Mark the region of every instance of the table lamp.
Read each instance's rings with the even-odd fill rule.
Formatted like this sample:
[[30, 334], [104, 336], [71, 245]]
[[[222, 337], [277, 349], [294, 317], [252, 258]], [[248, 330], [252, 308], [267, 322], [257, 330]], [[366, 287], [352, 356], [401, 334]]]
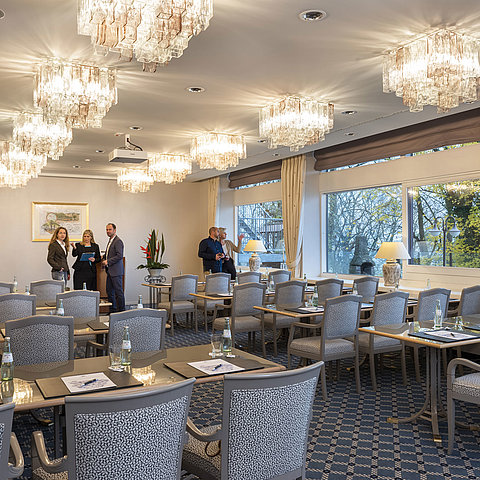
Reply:
[[384, 286], [397, 286], [401, 276], [401, 266], [395, 261], [398, 259], [409, 259], [411, 258], [402, 242], [383, 242], [380, 247], [375, 256], [375, 258], [385, 259], [387, 260], [383, 267]]
[[260, 240], [249, 240], [246, 245], [244, 249], [245, 252], [253, 252], [249, 260], [249, 267], [251, 271], [260, 272], [261, 259], [258, 254], [260, 252], [265, 252], [267, 251], [262, 241]]

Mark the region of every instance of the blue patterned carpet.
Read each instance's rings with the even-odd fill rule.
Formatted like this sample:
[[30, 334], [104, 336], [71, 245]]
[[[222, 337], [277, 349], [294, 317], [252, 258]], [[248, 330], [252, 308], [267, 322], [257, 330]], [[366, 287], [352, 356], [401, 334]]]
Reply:
[[[343, 363], [339, 379], [328, 379], [328, 400], [324, 403], [319, 389], [315, 402], [307, 456], [307, 478], [331, 480], [342, 479], [403, 479], [414, 480], [467, 479], [474, 480], [480, 478], [480, 431], [457, 430], [455, 450], [452, 455], [446, 455], [447, 428], [446, 421], [441, 422], [441, 431], [444, 441], [442, 446], [436, 445], [432, 437], [430, 424], [422, 419], [416, 424], [392, 425], [385, 420], [390, 416], [407, 416], [413, 414], [423, 404], [424, 398], [423, 386], [416, 383], [413, 370], [413, 361], [407, 356], [409, 384], [403, 387], [402, 382], [399, 357], [385, 358], [384, 367], [378, 373], [378, 390], [375, 394], [371, 389], [368, 365], [361, 367], [362, 391], [360, 395], [356, 393], [353, 373], [346, 370], [348, 362]], [[199, 425], [218, 424], [221, 417], [222, 383], [209, 383], [195, 387], [189, 416]], [[30, 478], [30, 438], [32, 431], [42, 429], [46, 437], [48, 446], [52, 446], [52, 427], [41, 427], [29, 414], [15, 415], [14, 428], [26, 458], [25, 480]], [[175, 337], [167, 336], [167, 348], [209, 343], [209, 335], [180, 327], [175, 330]], [[457, 419], [472, 424], [480, 424], [480, 411], [475, 405], [457, 403]], [[286, 350], [284, 344], [280, 344], [279, 355], [274, 358], [270, 347], [268, 359], [286, 365]], [[261, 352], [259, 344], [255, 353]]]

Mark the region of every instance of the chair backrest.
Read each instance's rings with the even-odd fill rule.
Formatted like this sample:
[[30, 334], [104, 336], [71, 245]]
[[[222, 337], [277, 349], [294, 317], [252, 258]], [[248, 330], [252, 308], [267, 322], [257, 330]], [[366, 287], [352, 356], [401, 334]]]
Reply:
[[330, 278], [317, 281], [315, 285], [316, 285], [318, 294], [318, 300], [319, 304], [325, 304], [326, 299], [336, 297], [342, 295], [344, 281], [339, 279], [334, 278]]
[[354, 280], [353, 285], [356, 286], [358, 295], [360, 295], [363, 297], [373, 297], [378, 293], [378, 288], [379, 278], [372, 276], [364, 276], [366, 277], [361, 277]]
[[288, 308], [296, 308], [304, 305], [304, 298], [305, 292], [306, 282], [297, 280], [284, 281], [286, 282], [277, 283], [275, 289], [275, 298], [274, 302], [277, 308], [281, 307]]
[[11, 347], [15, 365], [28, 365], [53, 362], [60, 362], [74, 359], [74, 319], [70, 316], [36, 315], [20, 319], [10, 320], [5, 323], [6, 335], [10, 337], [11, 341]]
[[198, 275], [185, 274], [183, 275], [172, 277], [171, 301], [192, 301], [193, 297], [189, 293], [197, 293], [198, 281]]
[[359, 323], [362, 298], [360, 295], [345, 295], [331, 298], [325, 300], [325, 308], [323, 316], [322, 341], [333, 339], [349, 337], [357, 335]]
[[271, 271], [268, 275], [268, 284], [269, 282], [269, 285], [272, 280], [275, 286], [278, 283], [289, 281], [291, 278], [291, 271], [287, 270], [273, 270], [275, 271]]
[[219, 272], [221, 273], [217, 273], [206, 275], [205, 293], [228, 293], [229, 289], [229, 284], [232, 276], [228, 273]]
[[309, 427], [312, 414], [312, 407], [319, 375], [324, 362], [319, 362], [309, 366], [294, 370], [268, 374], [225, 375], [224, 385], [223, 413], [221, 447], [221, 478], [232, 480], [240, 480], [253, 478], [272, 479], [276, 478], [287, 479], [304, 478]]
[[0, 322], [4, 322], [10, 320], [35, 315], [36, 311], [36, 296], [32, 295], [16, 293], [12, 293], [8, 294], [0, 295]]
[[0, 295], [3, 294], [14, 293], [14, 283], [12, 282], [0, 282]]
[[399, 324], [405, 321], [407, 306], [409, 294], [407, 292], [395, 291], [394, 292], [376, 295], [374, 301], [372, 313], [370, 319], [371, 325], [378, 325]]
[[7, 480], [8, 476], [8, 465], [10, 445], [10, 440], [13, 416], [15, 404], [13, 403], [8, 403], [4, 405], [0, 405], [0, 480]]
[[68, 479], [73, 480], [91, 478], [126, 478], [176, 480], [180, 478], [182, 453], [184, 444], [186, 423], [194, 380], [194, 378], [166, 386], [144, 387], [133, 391], [123, 390], [119, 393], [75, 396], [68, 396], [65, 400], [67, 440], [67, 459]]
[[476, 314], [480, 313], [480, 284], [475, 286], [469, 287], [462, 290], [458, 314], [461, 315], [465, 315]]
[[451, 291], [447, 289], [439, 288], [435, 288], [429, 290], [421, 291], [418, 297], [417, 309], [415, 319], [417, 321], [433, 320], [435, 316], [435, 309], [437, 300], [440, 300], [443, 318], [447, 316], [449, 300]]
[[250, 283], [254, 282], [259, 283], [261, 279], [261, 274], [260, 272], [256, 272], [248, 271], [249, 272], [244, 272], [237, 274], [237, 278], [238, 284]]
[[246, 283], [239, 285], [235, 285], [233, 289], [232, 308], [232, 316], [237, 317], [239, 316], [256, 315], [260, 313], [259, 311], [254, 309], [253, 307], [263, 305], [266, 288], [266, 285], [252, 282], [253, 283]]
[[165, 330], [167, 315], [166, 310], [159, 310], [147, 308], [136, 309], [110, 314], [108, 344], [111, 345], [120, 345], [122, 341], [123, 329], [127, 325], [129, 328], [131, 344], [133, 352], [141, 352], [157, 350], [161, 350], [165, 348]]
[[48, 303], [55, 303], [57, 293], [63, 293], [65, 288], [65, 282], [62, 280], [41, 280], [37, 281], [30, 282], [30, 293], [37, 295], [37, 306], [44, 306]]
[[80, 290], [75, 290], [57, 294], [56, 299], [57, 309], [59, 306], [60, 300], [63, 300], [63, 304], [65, 315], [76, 318], [97, 317], [99, 314], [100, 292], [96, 291]]

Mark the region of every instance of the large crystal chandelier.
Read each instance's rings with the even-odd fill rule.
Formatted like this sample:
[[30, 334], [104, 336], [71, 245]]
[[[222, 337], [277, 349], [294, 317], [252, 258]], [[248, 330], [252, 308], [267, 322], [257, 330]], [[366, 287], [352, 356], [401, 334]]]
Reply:
[[163, 153], [148, 153], [148, 172], [156, 182], [164, 182], [167, 184], [172, 184], [183, 181], [192, 171], [192, 162], [190, 157], [186, 155]]
[[210, 132], [196, 137], [192, 140], [191, 151], [191, 156], [198, 164], [201, 169], [207, 169], [214, 168], [218, 170], [223, 170], [238, 165], [239, 159], [246, 158], [246, 147], [245, 138], [241, 135], [235, 135], [222, 133]]
[[403, 98], [403, 103], [408, 106], [412, 112], [423, 110], [423, 105], [436, 105], [439, 113], [446, 112], [464, 102], [473, 102], [477, 100], [477, 87], [480, 76], [480, 66], [479, 61], [480, 45], [478, 40], [455, 32], [449, 29], [441, 29], [390, 52], [384, 56], [383, 71], [383, 89], [384, 93], [393, 92], [398, 96]]
[[122, 191], [133, 193], [143, 193], [147, 192], [150, 188], [154, 181], [152, 177], [148, 173], [147, 168], [123, 168], [117, 177], [117, 184], [121, 187]]
[[112, 105], [117, 104], [116, 71], [111, 68], [65, 62], [50, 58], [37, 66], [34, 89], [34, 106], [42, 108], [46, 120], [53, 122], [58, 122], [60, 118], [64, 118], [68, 127], [84, 128], [93, 127], [99, 129], [102, 125], [102, 120]]
[[0, 163], [0, 187], [8, 187], [14, 189], [23, 187], [27, 184], [31, 177], [25, 174], [21, 175], [19, 174], [15, 174], [6, 166], [2, 163]]
[[57, 161], [61, 155], [62, 156], [65, 149], [72, 141], [72, 132], [71, 128], [67, 126], [64, 117], [59, 117], [54, 121], [45, 121], [43, 117], [43, 112], [39, 110], [37, 111], [25, 111], [18, 115], [14, 121], [13, 136], [13, 142], [23, 151], [41, 155], [45, 155]]
[[261, 109], [259, 119], [259, 135], [268, 139], [268, 148], [276, 148], [281, 145], [290, 147], [290, 151], [297, 151], [305, 146], [317, 143], [324, 140], [326, 135], [333, 127], [334, 104], [330, 103], [323, 103], [316, 100], [295, 95], [285, 97]]
[[78, 0], [78, 6], [77, 25], [79, 34], [90, 36], [96, 51], [105, 54], [109, 51], [119, 52], [123, 58], [131, 59], [135, 55], [138, 61], [144, 63], [144, 70], [155, 71], [157, 64], [165, 64], [173, 58], [179, 58], [188, 46], [190, 38], [206, 29], [213, 14], [213, 0]]

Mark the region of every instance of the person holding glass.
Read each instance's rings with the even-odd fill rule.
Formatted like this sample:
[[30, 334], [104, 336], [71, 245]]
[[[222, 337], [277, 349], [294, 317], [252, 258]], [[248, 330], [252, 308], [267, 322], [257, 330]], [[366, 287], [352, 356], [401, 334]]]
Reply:
[[86, 289], [96, 291], [97, 289], [96, 263], [100, 262], [101, 259], [99, 246], [95, 242], [92, 230], [87, 229], [83, 233], [81, 242], [77, 243], [71, 243], [72, 249], [72, 255], [77, 258], [72, 267], [74, 271], [73, 279], [74, 289], [78, 290], [82, 289], [84, 284], [86, 284]]
[[52, 235], [48, 249], [47, 261], [52, 268], [51, 273], [53, 280], [63, 280], [66, 284], [70, 277], [70, 273], [67, 260], [70, 245], [67, 228], [62, 227], [58, 227]]

